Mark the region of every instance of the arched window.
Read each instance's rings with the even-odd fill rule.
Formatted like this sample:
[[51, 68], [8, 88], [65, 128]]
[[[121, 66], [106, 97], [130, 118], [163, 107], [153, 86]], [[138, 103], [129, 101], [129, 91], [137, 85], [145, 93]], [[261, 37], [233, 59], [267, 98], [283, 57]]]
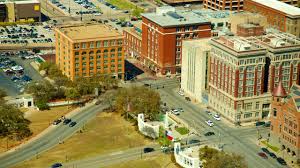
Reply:
[[115, 52], [115, 49], [111, 49], [110, 52]]
[[97, 54], [101, 53], [101, 50], [97, 50], [96, 54], [97, 52]]
[[105, 48], [104, 53], [107, 53], [109, 51], [106, 49]]
[[81, 54], [82, 55], [86, 55], [87, 54], [84, 50]]
[[89, 55], [93, 55], [94, 53], [94, 51], [90, 51], [89, 54]]

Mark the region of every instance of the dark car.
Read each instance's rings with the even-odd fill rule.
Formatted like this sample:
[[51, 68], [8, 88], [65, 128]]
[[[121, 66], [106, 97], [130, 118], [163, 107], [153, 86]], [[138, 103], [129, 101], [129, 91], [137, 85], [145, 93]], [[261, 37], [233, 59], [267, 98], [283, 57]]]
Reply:
[[277, 158], [277, 156], [273, 153], [271, 152], [270, 151], [269, 156], [273, 158]]
[[261, 152], [257, 154], [264, 159], [268, 159], [268, 157], [264, 152]]
[[50, 167], [53, 168], [58, 168], [62, 167], [62, 164], [60, 163], [55, 163]]
[[281, 164], [282, 165], [287, 165], [285, 160], [284, 159], [279, 157], [278, 159], [277, 157], [277, 162]]
[[269, 122], [265, 122], [264, 126], [266, 127], [270, 127], [271, 123], [270, 120]]
[[95, 105], [97, 105], [101, 104], [101, 101], [99, 100], [98, 99], [95, 103]]
[[213, 132], [208, 132], [203, 135], [207, 136], [211, 136], [216, 134]]
[[146, 83], [143, 85], [147, 87], [151, 85]]
[[70, 123], [69, 126], [70, 127], [72, 127], [76, 125], [77, 123], [74, 121]]
[[260, 126], [265, 125], [265, 122], [263, 121], [259, 121], [255, 123], [255, 126]]
[[197, 140], [193, 139], [189, 141], [188, 140], [188, 144], [193, 144], [200, 143], [200, 140]]
[[53, 120], [53, 125], [58, 125], [58, 124], [62, 122], [60, 121], [62, 120], [58, 119], [54, 121]]
[[271, 152], [266, 148], [261, 148], [262, 151], [268, 154]]
[[71, 121], [71, 119], [65, 119], [63, 123], [65, 125], [69, 124]]
[[185, 97], [185, 100], [190, 101], [192, 100], [188, 97]]
[[154, 148], [146, 147], [148, 148], [144, 148], [144, 153], [149, 153], [154, 151]]

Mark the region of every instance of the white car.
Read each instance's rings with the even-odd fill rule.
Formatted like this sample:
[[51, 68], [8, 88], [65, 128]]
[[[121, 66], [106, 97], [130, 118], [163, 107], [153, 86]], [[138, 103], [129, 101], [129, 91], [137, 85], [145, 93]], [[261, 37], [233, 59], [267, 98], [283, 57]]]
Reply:
[[214, 125], [212, 121], [210, 120], [206, 120], [208, 121], [205, 121], [207, 125], [209, 125], [211, 127]]
[[181, 96], [184, 96], [184, 94], [182, 90], [181, 90], [179, 92], [178, 90], [178, 94]]
[[179, 115], [181, 113], [176, 109], [172, 109], [171, 112], [176, 115]]
[[221, 120], [219, 115], [217, 114], [216, 113], [213, 117], [215, 120], [220, 121]]

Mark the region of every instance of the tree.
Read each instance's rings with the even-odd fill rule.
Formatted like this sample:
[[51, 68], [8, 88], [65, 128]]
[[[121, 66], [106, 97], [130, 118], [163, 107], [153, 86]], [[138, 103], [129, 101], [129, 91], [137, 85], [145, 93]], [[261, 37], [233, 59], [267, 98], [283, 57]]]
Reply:
[[132, 11], [132, 15], [136, 17], [140, 17], [142, 12], [143, 12], [143, 10], [137, 7]]
[[204, 165], [204, 167], [211, 168], [221, 168], [219, 167], [226, 168], [246, 168], [247, 166], [244, 157], [241, 156], [233, 153], [225, 153], [225, 152], [205, 146], [204, 148], [200, 148], [199, 151], [199, 156], [201, 160], [205, 160]]
[[129, 88], [123, 88], [118, 91], [115, 104], [117, 111], [124, 113], [126, 112], [128, 104], [130, 104], [131, 112], [137, 115], [139, 113], [144, 113], [146, 119], [153, 120], [157, 119], [157, 117], [160, 111], [160, 95], [156, 92], [148, 88], [144, 87], [133, 87]]
[[66, 90], [65, 93], [65, 97], [69, 100], [76, 99], [80, 98], [80, 95], [78, 91], [74, 88], [70, 88]]
[[12, 105], [8, 105], [4, 103], [0, 105], [0, 136], [5, 137], [9, 136], [10, 137], [14, 137], [18, 139], [22, 139], [22, 138], [30, 136], [32, 134], [29, 128], [30, 121], [24, 118], [23, 113], [18, 109]]

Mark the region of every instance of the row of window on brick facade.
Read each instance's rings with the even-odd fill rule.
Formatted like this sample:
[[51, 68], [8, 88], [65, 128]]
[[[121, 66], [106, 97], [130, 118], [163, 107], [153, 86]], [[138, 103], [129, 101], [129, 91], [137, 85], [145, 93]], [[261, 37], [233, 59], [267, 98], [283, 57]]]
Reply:
[[107, 41], [109, 40], [99, 41], [87, 42], [79, 43], [75, 43], [74, 45], [74, 49], [79, 49], [96, 48], [104, 47], [117, 46], [121, 46], [123, 44], [123, 40], [122, 39], [120, 40], [113, 40]]

